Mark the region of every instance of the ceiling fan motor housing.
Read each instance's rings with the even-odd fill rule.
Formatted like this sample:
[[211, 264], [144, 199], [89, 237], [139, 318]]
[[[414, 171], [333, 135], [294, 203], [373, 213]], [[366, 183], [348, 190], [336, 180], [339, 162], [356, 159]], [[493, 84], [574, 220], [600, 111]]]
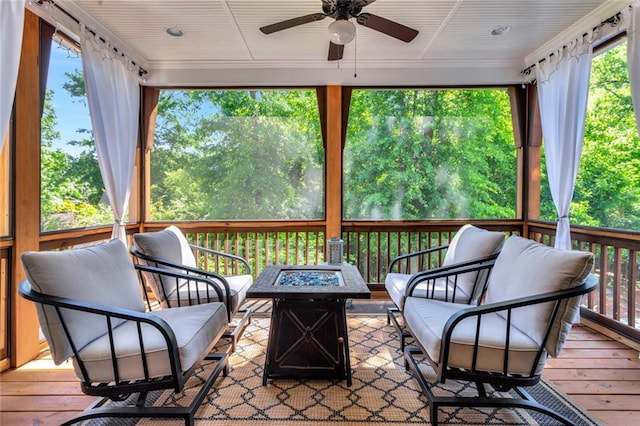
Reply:
[[354, 4], [353, 0], [338, 0], [336, 1], [323, 1], [323, 12], [328, 16], [332, 17], [337, 20], [341, 20], [342, 19], [347, 20], [352, 17], [356, 17], [362, 10], [362, 6]]

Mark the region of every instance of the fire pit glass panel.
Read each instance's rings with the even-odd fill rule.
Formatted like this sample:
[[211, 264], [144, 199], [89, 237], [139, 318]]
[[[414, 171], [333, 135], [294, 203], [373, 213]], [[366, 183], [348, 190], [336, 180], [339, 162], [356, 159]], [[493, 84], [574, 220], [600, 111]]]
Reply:
[[331, 287], [344, 286], [344, 281], [340, 271], [325, 270], [313, 271], [287, 270], [282, 270], [278, 276], [274, 285], [277, 286], [302, 287]]

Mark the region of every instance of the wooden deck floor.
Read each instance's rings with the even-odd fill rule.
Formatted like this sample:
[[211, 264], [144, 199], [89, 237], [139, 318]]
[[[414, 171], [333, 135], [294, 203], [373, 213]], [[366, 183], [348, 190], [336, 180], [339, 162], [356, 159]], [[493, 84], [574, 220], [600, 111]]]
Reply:
[[[560, 357], [549, 361], [543, 375], [580, 406], [584, 408], [606, 425], [635, 425], [640, 423], [640, 363], [637, 350], [583, 325], [573, 327], [568, 341]], [[55, 367], [47, 355], [43, 354], [41, 358], [15, 370], [5, 372], [0, 375], [0, 425], [33, 425], [42, 426], [57, 425], [81, 411], [96, 399], [82, 394], [70, 363]]]

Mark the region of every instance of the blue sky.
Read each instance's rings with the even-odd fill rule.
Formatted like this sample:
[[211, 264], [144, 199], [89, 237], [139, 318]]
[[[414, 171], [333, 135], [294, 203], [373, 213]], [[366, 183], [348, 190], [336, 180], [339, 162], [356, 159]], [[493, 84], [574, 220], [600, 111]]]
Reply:
[[86, 134], [77, 133], [77, 129], [91, 129], [89, 110], [85, 103], [76, 98], [72, 98], [62, 86], [68, 79], [64, 73], [73, 73], [76, 69], [82, 70], [82, 60], [76, 53], [58, 45], [54, 38], [52, 46], [50, 63], [46, 89], [54, 91], [52, 101], [57, 119], [56, 129], [60, 134], [60, 140], [54, 142], [54, 146], [72, 154], [78, 153], [80, 149], [66, 144], [70, 141], [86, 138]]

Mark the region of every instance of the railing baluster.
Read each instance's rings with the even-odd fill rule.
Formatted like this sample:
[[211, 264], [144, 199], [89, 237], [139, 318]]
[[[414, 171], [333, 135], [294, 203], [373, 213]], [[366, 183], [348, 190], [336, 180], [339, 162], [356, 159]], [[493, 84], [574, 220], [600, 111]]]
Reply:
[[376, 275], [374, 283], [375, 282], [380, 282], [380, 278], [382, 273], [381, 268], [381, 235], [379, 231], [377, 231], [376, 234], [376, 240], [377, 238], [376, 245], [377, 252], [376, 259]]
[[600, 307], [599, 312], [604, 315], [606, 315], [608, 311], [607, 306], [607, 289], [609, 285], [608, 272], [608, 247], [605, 245], [600, 245], [600, 274], [601, 278], [600, 297]]
[[628, 325], [635, 326], [636, 322], [636, 296], [637, 268], [637, 250], [629, 250], [628, 273], [627, 277], [628, 281], [627, 290], [627, 315]]
[[[593, 291], [588, 294], [588, 305], [587, 305], [589, 309], [594, 309], [594, 308], [596, 301], [596, 294], [599, 290], [600, 289], [596, 289], [596, 291]], [[589, 242], [589, 251], [593, 254], [595, 259], [596, 253], [596, 246], [593, 242]]]
[[613, 280], [612, 286], [613, 290], [613, 294], [612, 313], [614, 319], [620, 320], [621, 314], [620, 310], [621, 306], [620, 304], [621, 294], [621, 277], [622, 273], [621, 266], [621, 248], [617, 247], [614, 251]]

